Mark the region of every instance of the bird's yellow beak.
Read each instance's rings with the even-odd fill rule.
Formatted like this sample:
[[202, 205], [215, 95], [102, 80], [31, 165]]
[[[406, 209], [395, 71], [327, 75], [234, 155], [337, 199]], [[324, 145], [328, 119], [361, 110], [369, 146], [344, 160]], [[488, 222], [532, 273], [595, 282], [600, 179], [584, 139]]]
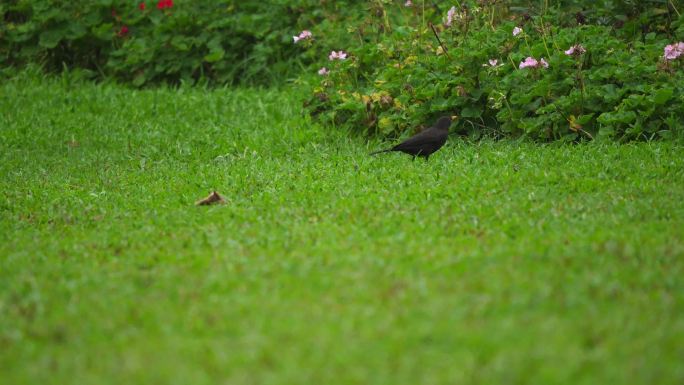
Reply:
[[450, 117], [452, 121], [454, 121], [458, 119], [458, 115], [453, 115]]

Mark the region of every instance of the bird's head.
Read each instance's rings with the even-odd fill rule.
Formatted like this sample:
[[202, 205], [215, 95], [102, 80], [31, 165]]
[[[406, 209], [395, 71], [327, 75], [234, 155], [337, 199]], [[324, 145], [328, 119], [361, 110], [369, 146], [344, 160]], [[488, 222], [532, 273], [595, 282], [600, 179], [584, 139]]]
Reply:
[[435, 125], [435, 127], [441, 130], [448, 130], [451, 124], [452, 120], [459, 118], [455, 115], [451, 116], [444, 116], [440, 117]]

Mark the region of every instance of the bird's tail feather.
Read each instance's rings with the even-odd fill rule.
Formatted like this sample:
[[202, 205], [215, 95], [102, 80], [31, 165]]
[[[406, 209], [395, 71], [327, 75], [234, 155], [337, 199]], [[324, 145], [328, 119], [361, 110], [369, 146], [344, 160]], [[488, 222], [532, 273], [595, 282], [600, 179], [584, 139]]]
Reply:
[[391, 149], [383, 149], [385, 150], [381, 150], [370, 153], [369, 155], [375, 155], [381, 153], [390, 152], [393, 150]]

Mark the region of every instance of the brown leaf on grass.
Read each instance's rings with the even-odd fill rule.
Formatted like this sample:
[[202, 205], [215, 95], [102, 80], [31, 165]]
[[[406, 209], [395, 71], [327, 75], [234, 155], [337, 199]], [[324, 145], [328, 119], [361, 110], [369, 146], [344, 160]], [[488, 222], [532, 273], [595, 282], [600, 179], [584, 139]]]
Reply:
[[195, 205], [205, 205], [220, 204], [224, 204], [225, 202], [224, 198], [217, 192], [216, 191], [212, 191], [208, 196], [196, 202]]

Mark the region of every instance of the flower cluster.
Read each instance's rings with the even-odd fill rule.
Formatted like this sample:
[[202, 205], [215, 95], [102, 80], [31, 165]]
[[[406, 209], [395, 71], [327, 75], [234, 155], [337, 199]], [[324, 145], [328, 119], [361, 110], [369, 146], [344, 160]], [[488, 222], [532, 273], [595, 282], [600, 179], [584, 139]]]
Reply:
[[413, 4], [411, 0], [407, 0], [404, 5], [406, 7], [411, 7]]
[[157, 4], [157, 8], [161, 10], [168, 8], [172, 8], [174, 4], [173, 5], [173, 0], [159, 0]]
[[567, 50], [563, 52], [569, 56], [579, 56], [585, 53], [586, 49], [580, 44], [577, 44], [572, 46]]
[[347, 57], [347, 53], [343, 51], [336, 51], [332, 50], [328, 57], [330, 61], [331, 60], [345, 60]]
[[[332, 50], [327, 58], [331, 61], [338, 60], [344, 60], [348, 58], [348, 53], [342, 50], [338, 51]], [[308, 40], [312, 40], [313, 38], [312, 32], [308, 30], [304, 30], [297, 35], [298, 36], [293, 36], [293, 40], [296, 45], [299, 41]], [[318, 75], [323, 76], [327, 76], [330, 74], [330, 70], [326, 67], [322, 67], [317, 71]]]
[[530, 68], [534, 69], [543, 68], [548, 68], [549, 66], [548, 62], [543, 58], [542, 57], [539, 61], [532, 57], [527, 57], [526, 59], [519, 64], [519, 69]]
[[664, 53], [663, 58], [666, 60], [674, 60], [680, 57], [680, 56], [684, 55], [684, 42], [678, 42], [678, 43], [667, 45], [664, 49]]
[[304, 30], [297, 36], [293, 36], [293, 40], [295, 44], [296, 43], [301, 40], [312, 39], [313, 35], [312, 34], [309, 30]]
[[517, 36], [523, 32], [523, 29], [519, 27], [516, 26], [513, 30], [512, 32], [513, 36]]

